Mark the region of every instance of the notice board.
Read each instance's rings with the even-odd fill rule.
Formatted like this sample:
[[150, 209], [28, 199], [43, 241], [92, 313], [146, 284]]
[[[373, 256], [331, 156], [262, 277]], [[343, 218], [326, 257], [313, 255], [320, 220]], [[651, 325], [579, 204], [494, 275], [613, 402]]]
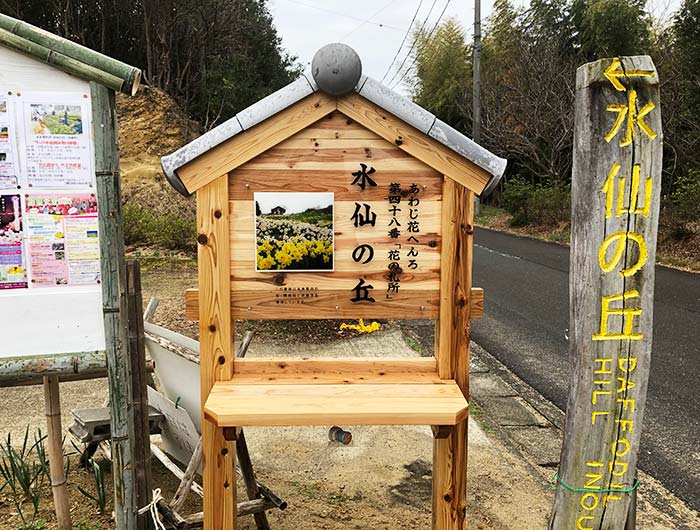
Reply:
[[97, 192], [95, 178], [90, 84], [8, 49], [0, 49], [0, 154], [0, 303], [2, 317], [0, 321], [0, 358], [86, 352], [103, 350], [105, 346], [100, 269]]

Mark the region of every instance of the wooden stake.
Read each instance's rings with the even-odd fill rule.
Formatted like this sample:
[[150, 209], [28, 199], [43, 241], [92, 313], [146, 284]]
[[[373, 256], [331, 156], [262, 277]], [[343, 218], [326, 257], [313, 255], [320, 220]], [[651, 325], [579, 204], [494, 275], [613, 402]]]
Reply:
[[[260, 498], [260, 493], [252, 463], [243, 430], [241, 428], [236, 439], [236, 450], [240, 469], [244, 482], [248, 497], [251, 501]], [[270, 530], [269, 523], [265, 511], [254, 514], [255, 523], [258, 530]]]
[[[130, 364], [131, 386], [131, 409], [133, 416], [134, 427], [133, 448], [133, 461], [136, 472], [135, 479], [136, 504], [139, 509], [151, 503], [152, 498], [150, 456], [150, 438], [147, 381], [148, 374], [146, 368], [144, 327], [140, 270], [139, 262], [135, 260], [128, 260], [127, 265], [127, 295], [128, 345]], [[148, 512], [137, 516], [137, 530], [147, 530], [153, 527], [150, 514]]]
[[[469, 399], [470, 294], [471, 290], [473, 217], [474, 194], [449, 178], [445, 178], [443, 189], [442, 229], [443, 241], [441, 260], [440, 317], [436, 324], [436, 354], [440, 379], [455, 379], [465, 397]], [[433, 530], [464, 530], [466, 523], [467, 419], [456, 425], [447, 438], [435, 438], [433, 444]]]
[[51, 481], [55, 513], [57, 518], [58, 530], [71, 530], [72, 526], [66, 482], [64, 458], [60, 402], [60, 390], [57, 376], [44, 377], [45, 414], [47, 423], [48, 447]]
[[631, 511], [637, 459], [639, 453], [652, 351], [655, 260], [662, 176], [662, 126], [658, 78], [654, 64], [648, 55], [605, 59], [583, 65], [577, 71], [576, 103], [571, 198], [570, 320], [569, 363], [572, 368], [565, 430], [550, 528], [556, 530], [575, 528], [594, 528], [598, 530], [618, 530], [624, 527]]
[[175, 512], [179, 512], [182, 508], [189, 492], [192, 488], [196, 474], [202, 461], [202, 441], [200, 436], [199, 441], [185, 471], [175, 494], [170, 504], [170, 508]]

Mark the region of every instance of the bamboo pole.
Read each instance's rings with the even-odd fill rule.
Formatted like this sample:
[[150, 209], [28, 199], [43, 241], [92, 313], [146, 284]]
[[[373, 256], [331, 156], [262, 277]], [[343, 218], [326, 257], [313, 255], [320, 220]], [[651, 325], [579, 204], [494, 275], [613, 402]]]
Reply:
[[[0, 388], [38, 385], [43, 384], [44, 377], [56, 376], [60, 382], [78, 381], [105, 378], [107, 377], [107, 368], [105, 352], [89, 352], [85, 354], [63, 355], [46, 359], [40, 358], [30, 358], [16, 359], [9, 363], [0, 363]], [[148, 374], [154, 373], [154, 362], [149, 360], [145, 363]]]
[[114, 92], [96, 83], [91, 83], [96, 179], [99, 210], [99, 220], [103, 306], [110, 399], [111, 431], [111, 455], [113, 466], [115, 523], [117, 530], [133, 530], [136, 526], [135, 471], [132, 458], [133, 421], [129, 421], [129, 406], [128, 399], [130, 395], [129, 361], [124, 348], [127, 342], [126, 325], [126, 270], [121, 215], [118, 144]]
[[123, 91], [124, 81], [118, 77], [42, 46], [12, 33], [0, 27], [0, 43], [9, 48], [82, 79], [98, 83], [112, 90]]
[[50, 475], [54, 504], [54, 508], [57, 520], [58, 530], [71, 530], [72, 526], [66, 480], [62, 439], [62, 431], [59, 382], [57, 376], [44, 377], [45, 411], [47, 426]]
[[[50, 51], [48, 56], [42, 51], [42, 56], [36, 57], [49, 64], [53, 64], [61, 69], [68, 64], [63, 58], [70, 59], [70, 64], [80, 64], [84, 66], [86, 74], [92, 76], [87, 78], [75, 72], [68, 72], [91, 81], [101, 82], [93, 77], [94, 71], [99, 71], [110, 76], [103, 79], [114, 79], [115, 86], [105, 85], [109, 88], [134, 96], [140, 86], [141, 70], [131, 66], [83, 46], [6, 15], [0, 13], [0, 28], [5, 32], [0, 40], [4, 42], [8, 37], [7, 33], [16, 36], [9, 41], [17, 46], [21, 39], [35, 45], [31, 47], [24, 44], [23, 49], [29, 52], [30, 49], [38, 50], [42, 49]], [[50, 62], [51, 56], [56, 54], [60, 56], [57, 63]]]
[[105, 373], [106, 367], [106, 357], [105, 352], [89, 352], [53, 355], [49, 356], [15, 357], [2, 359], [0, 363], [0, 387], [17, 386], [28, 384], [41, 384], [46, 376], [88, 375]]

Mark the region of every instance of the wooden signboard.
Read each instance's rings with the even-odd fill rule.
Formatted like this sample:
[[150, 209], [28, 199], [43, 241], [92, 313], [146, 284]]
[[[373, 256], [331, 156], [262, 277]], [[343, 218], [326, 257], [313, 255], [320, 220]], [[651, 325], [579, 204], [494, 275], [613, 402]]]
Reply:
[[[471, 289], [471, 270], [474, 196], [503, 175], [504, 162], [414, 104], [361, 74], [360, 58], [349, 47], [335, 43], [318, 51], [313, 77], [303, 77], [164, 160], [165, 174], [181, 193], [197, 193], [199, 289], [186, 293], [186, 316], [199, 320], [205, 530], [229, 530], [235, 527], [235, 482], [232, 475], [233, 441], [240, 427], [299, 425], [430, 425], [434, 427], [433, 522], [434, 530], [462, 530], [465, 524], [469, 358], [469, 320], [481, 312], [483, 292]], [[233, 327], [236, 319], [322, 319], [369, 318], [436, 319], [436, 358], [270, 359], [233, 359], [232, 346]]]
[[654, 65], [648, 55], [607, 59], [583, 65], [577, 73], [575, 145], [572, 184], [572, 234], [570, 282], [572, 382], [567, 411], [565, 438], [557, 481], [558, 488], [550, 529], [617, 530], [625, 527], [637, 482], [636, 469], [651, 358], [655, 255], [661, 182], [662, 140], [658, 79]]
[[[378, 318], [435, 318], [438, 312], [440, 271], [442, 175], [372, 132], [339, 113], [334, 112], [232, 172], [228, 181], [230, 225], [232, 319], [309, 319], [363, 317]], [[187, 304], [192, 312], [194, 299], [191, 294]]]

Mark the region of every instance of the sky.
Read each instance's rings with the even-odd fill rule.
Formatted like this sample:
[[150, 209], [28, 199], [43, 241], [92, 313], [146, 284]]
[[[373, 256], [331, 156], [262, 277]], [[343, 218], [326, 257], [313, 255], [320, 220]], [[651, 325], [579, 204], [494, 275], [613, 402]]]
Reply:
[[257, 201], [261, 209], [262, 213], [267, 214], [276, 206], [281, 206], [285, 208], [287, 214], [298, 213], [303, 212], [310, 208], [324, 208], [334, 203], [334, 198], [333, 193], [325, 193], [319, 192], [315, 193], [275, 192], [256, 192], [253, 199]]
[[[465, 28], [470, 39], [473, 35], [474, 1], [449, 0], [269, 0], [269, 8], [285, 49], [298, 57], [301, 63], [308, 65], [318, 49], [329, 42], [343, 42], [353, 47], [362, 59], [364, 73], [378, 80], [400, 92], [407, 93], [407, 88], [400, 82], [401, 74], [394, 76], [402, 63], [404, 71], [411, 65], [411, 59], [404, 60], [410, 48], [411, 38], [410, 31], [402, 47], [402, 41], [407, 34], [407, 29], [426, 21], [425, 28], [430, 30], [442, 15], [442, 20], [454, 16]], [[667, 16], [679, 5], [681, 0], [649, 0], [648, 8], [655, 17]], [[482, 0], [482, 19], [486, 19], [492, 10], [493, 0]], [[515, 6], [524, 6], [528, 4], [528, 0], [512, 0]], [[401, 49], [396, 62], [392, 62], [401, 45]]]

